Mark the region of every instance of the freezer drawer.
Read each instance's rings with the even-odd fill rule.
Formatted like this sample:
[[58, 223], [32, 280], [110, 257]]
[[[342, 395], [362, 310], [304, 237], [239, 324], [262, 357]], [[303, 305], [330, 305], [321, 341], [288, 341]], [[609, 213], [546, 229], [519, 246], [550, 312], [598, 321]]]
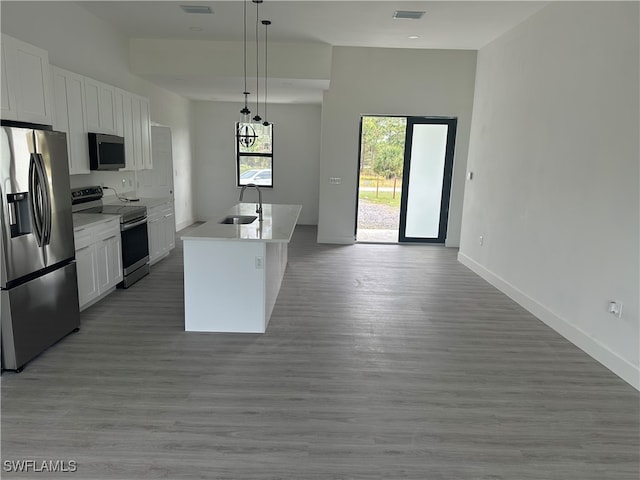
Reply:
[[1, 291], [2, 343], [2, 369], [17, 370], [79, 326], [80, 322], [75, 261], [66, 266], [11, 289]]

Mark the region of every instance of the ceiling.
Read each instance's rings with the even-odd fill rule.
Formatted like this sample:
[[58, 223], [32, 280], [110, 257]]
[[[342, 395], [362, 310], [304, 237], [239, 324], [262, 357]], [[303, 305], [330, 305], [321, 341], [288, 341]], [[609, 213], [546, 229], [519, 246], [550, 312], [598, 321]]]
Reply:
[[[453, 0], [436, 2], [414, 1], [350, 1], [336, 0], [314, 1], [288, 1], [266, 0], [260, 6], [260, 18], [273, 21], [269, 29], [269, 41], [280, 42], [320, 43], [338, 46], [431, 49], [454, 49], [477, 50], [512, 28], [545, 6], [549, 2], [503, 1], [459, 1]], [[222, 41], [243, 41], [243, 4], [242, 0], [226, 1], [152, 1], [87, 1], [77, 2], [130, 38], [183, 39]], [[153, 82], [192, 99], [224, 98], [223, 91], [216, 92], [216, 86], [197, 79], [172, 77], [165, 80], [155, 78]], [[422, 11], [426, 12], [420, 20], [392, 18], [396, 10]], [[210, 7], [212, 14], [185, 13], [179, 5], [202, 5]], [[256, 5], [247, 0], [249, 35], [253, 34]], [[309, 100], [316, 102], [320, 93], [309, 88]], [[298, 90], [295, 102], [306, 101]]]

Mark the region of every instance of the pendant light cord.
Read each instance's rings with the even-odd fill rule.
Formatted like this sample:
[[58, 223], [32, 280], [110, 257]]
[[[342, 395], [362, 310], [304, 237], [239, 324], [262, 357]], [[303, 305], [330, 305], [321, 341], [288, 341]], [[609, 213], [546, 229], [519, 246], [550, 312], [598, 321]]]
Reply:
[[260, 2], [256, 2], [256, 21], [255, 25], [256, 43], [256, 115], [253, 120], [260, 121], [259, 110], [259, 6]]
[[245, 101], [245, 105], [246, 103], [247, 81], [247, 27], [246, 16], [247, 18], [246, 12], [247, 0], [244, 0], [244, 9], [243, 13], [244, 27], [244, 83]]
[[264, 75], [265, 73], [264, 92], [265, 90], [264, 97], [264, 116], [265, 114], [264, 122], [264, 126], [268, 125], [267, 104], [267, 80], [268, 74], [267, 76], [268, 54], [268, 41], [267, 34], [268, 26], [271, 22], [267, 20], [262, 22], [265, 26], [265, 70]]

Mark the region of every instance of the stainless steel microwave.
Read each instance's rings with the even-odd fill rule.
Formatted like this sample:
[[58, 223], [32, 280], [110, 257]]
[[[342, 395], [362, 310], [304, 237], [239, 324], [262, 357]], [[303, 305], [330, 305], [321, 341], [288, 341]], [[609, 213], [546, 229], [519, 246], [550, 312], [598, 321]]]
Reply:
[[120, 136], [96, 133], [88, 133], [90, 168], [92, 170], [117, 170], [125, 167], [125, 153], [124, 138]]

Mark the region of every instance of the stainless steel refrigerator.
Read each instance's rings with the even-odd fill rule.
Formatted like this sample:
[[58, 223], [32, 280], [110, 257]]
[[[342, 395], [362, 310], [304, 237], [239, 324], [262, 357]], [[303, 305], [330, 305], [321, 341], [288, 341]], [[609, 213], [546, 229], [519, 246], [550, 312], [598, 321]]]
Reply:
[[77, 329], [80, 323], [67, 152], [66, 133], [60, 132], [2, 126], [0, 132], [0, 181], [2, 241], [0, 245], [1, 268], [0, 272], [2, 369], [19, 371], [28, 362], [69, 333]]

